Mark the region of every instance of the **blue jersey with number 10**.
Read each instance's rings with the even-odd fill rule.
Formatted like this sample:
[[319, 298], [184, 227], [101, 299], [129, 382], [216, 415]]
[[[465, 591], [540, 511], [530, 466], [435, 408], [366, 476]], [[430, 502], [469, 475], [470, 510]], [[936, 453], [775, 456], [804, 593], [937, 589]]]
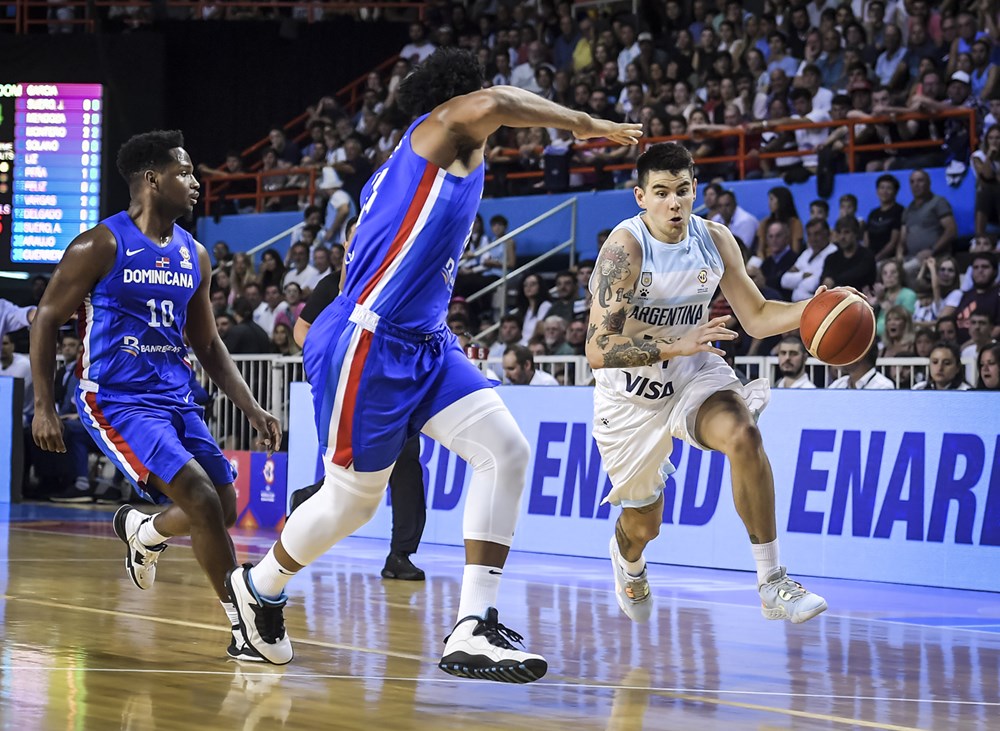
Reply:
[[161, 396], [175, 396], [183, 401], [188, 393], [191, 368], [183, 336], [189, 302], [200, 284], [201, 274], [194, 241], [186, 231], [175, 225], [171, 241], [164, 246], [157, 245], [140, 231], [126, 211], [100, 222], [113, 233], [117, 244], [114, 264], [108, 274], [97, 283], [80, 306], [78, 328], [84, 349], [78, 362], [77, 372], [83, 391], [117, 393], [155, 393]]
[[346, 261], [346, 279], [342, 295], [398, 326], [420, 332], [431, 332], [442, 327], [453, 287], [456, 269], [481, 201], [485, 167], [480, 165], [466, 177], [456, 176], [434, 165], [416, 153], [411, 146], [411, 133], [425, 119], [426, 114], [411, 125], [390, 157], [373, 176], [362, 191], [360, 218]]

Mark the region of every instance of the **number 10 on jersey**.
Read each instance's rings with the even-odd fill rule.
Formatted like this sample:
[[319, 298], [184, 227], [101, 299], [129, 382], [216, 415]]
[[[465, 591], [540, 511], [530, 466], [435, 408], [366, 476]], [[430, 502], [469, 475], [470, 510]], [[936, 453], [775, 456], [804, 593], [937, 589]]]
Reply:
[[169, 327], [173, 325], [174, 321], [174, 303], [170, 300], [163, 300], [158, 303], [155, 299], [151, 299], [145, 302], [150, 311], [150, 320], [147, 324], [151, 327]]

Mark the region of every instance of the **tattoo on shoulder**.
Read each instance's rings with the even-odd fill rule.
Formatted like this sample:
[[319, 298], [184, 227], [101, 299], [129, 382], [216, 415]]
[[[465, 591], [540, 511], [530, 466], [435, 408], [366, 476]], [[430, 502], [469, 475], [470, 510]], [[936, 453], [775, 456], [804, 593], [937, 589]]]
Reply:
[[627, 278], [630, 273], [628, 255], [621, 244], [606, 244], [602, 249], [600, 256], [598, 278], [597, 294], [600, 305], [606, 307], [612, 299], [616, 289], [615, 284]]
[[645, 366], [657, 363], [660, 359], [660, 352], [658, 346], [652, 341], [634, 341], [613, 345], [604, 355], [604, 366], [617, 368]]
[[624, 330], [626, 322], [627, 310], [625, 307], [614, 311], [609, 311], [604, 314], [603, 325], [606, 331], [613, 334], [621, 334]]

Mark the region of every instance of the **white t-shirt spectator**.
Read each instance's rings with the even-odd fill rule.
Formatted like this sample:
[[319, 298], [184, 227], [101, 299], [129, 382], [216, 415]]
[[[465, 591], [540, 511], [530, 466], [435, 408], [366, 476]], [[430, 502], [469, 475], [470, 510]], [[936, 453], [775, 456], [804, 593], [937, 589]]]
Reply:
[[737, 206], [734, 212], [732, 221], [727, 225], [720, 214], [716, 214], [710, 219], [714, 222], [717, 222], [727, 226], [732, 233], [741, 240], [744, 246], [749, 250], [753, 250], [753, 246], [759, 224], [759, 220], [747, 211], [739, 206]]
[[300, 272], [294, 269], [287, 271], [282, 281], [282, 288], [293, 282], [297, 284], [303, 290], [313, 290], [321, 278], [318, 271], [312, 265], [308, 265]]
[[805, 371], [799, 377], [788, 385], [785, 385], [785, 378], [783, 377], [778, 379], [775, 385], [776, 388], [799, 389], [816, 389], [817, 387], [808, 377]]
[[[853, 389], [860, 390], [895, 390], [895, 384], [888, 378], [880, 373], [873, 367], [854, 384]], [[828, 387], [830, 389], [848, 389], [852, 388], [850, 384], [848, 375], [844, 375], [831, 383]]]
[[780, 283], [783, 288], [792, 291], [791, 302], [798, 302], [811, 298], [821, 282], [821, 277], [825, 261], [831, 254], [837, 251], [837, 245], [830, 243], [818, 253], [807, 247], [800, 255], [792, 268], [798, 271], [789, 271], [782, 275]]
[[410, 43], [406, 44], [400, 51], [400, 56], [414, 63], [414, 56], [416, 64], [422, 62], [436, 50], [436, 45], [429, 40], [425, 39], [422, 43], [418, 44]]
[[546, 318], [553, 304], [549, 301], [545, 301], [539, 306], [537, 314], [531, 312], [530, 310], [524, 314], [522, 333], [521, 345], [527, 345], [529, 340], [535, 333], [536, 325]]
[[273, 335], [275, 320], [279, 314], [284, 313], [287, 315], [289, 311], [289, 307], [287, 303], [283, 301], [272, 311], [266, 302], [262, 302], [253, 313], [254, 322], [259, 326], [267, 333], [269, 337]]
[[541, 370], [536, 369], [531, 381], [528, 385], [533, 386], [558, 386], [559, 384], [555, 377]]
[[[795, 129], [795, 137], [797, 146], [800, 151], [814, 150], [826, 140], [830, 132], [828, 128]], [[820, 110], [814, 109], [805, 115], [804, 121], [819, 123], [832, 121], [829, 114]], [[814, 154], [803, 156], [799, 158], [804, 166], [814, 169], [818, 164], [818, 156]]]

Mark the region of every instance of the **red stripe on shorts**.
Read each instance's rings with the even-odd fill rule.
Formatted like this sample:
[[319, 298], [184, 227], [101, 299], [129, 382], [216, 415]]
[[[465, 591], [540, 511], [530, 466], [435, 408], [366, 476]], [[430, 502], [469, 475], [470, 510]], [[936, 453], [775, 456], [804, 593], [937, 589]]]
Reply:
[[353, 437], [353, 420], [361, 377], [371, 344], [372, 334], [369, 330], [362, 330], [356, 350], [350, 368], [347, 382], [344, 392], [344, 399], [339, 417], [335, 449], [333, 459], [334, 464], [346, 468], [350, 466], [353, 461], [352, 441]]

